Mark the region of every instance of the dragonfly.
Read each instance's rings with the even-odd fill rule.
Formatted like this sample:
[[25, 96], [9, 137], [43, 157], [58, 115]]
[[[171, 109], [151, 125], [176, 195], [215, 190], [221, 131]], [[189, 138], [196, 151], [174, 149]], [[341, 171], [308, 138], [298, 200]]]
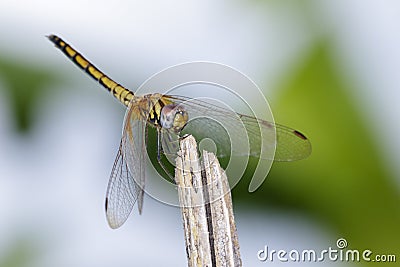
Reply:
[[[219, 136], [221, 132], [215, 127], [211, 129], [213, 124], [202, 120], [189, 126], [189, 118], [197, 114], [210, 116], [214, 119], [222, 121], [240, 137], [240, 133], [236, 132], [237, 125], [244, 125], [250, 144], [250, 149], [246, 152], [234, 151], [234, 153], [258, 157], [263, 157], [262, 151], [273, 148], [275, 152], [272, 161], [291, 161], [303, 159], [309, 156], [311, 152], [311, 144], [308, 138], [300, 132], [291, 128], [247, 115], [233, 112], [203, 100], [177, 95], [168, 95], [156, 93], [139, 96], [115, 81], [99, 69], [70, 45], [58, 36], [52, 34], [46, 37], [74, 63], [91, 77], [99, 83], [121, 103], [127, 107], [127, 111], [121, 139], [116, 158], [113, 165], [106, 192], [105, 205], [106, 216], [109, 226], [114, 229], [119, 227], [125, 223], [137, 202], [139, 213], [142, 214], [145, 183], [147, 136], [147, 126], [157, 128], [157, 158], [159, 162], [162, 154], [177, 156], [178, 150], [176, 144], [184, 130], [189, 128], [194, 131], [208, 131], [209, 136], [224, 148], [224, 142]], [[264, 140], [260, 132], [273, 133], [273, 140]], [[217, 157], [225, 157], [228, 153], [222, 148]]]

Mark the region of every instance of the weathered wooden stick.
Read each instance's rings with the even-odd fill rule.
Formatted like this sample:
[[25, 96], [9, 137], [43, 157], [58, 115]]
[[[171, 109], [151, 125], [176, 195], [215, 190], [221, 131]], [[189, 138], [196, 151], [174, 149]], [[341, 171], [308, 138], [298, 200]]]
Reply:
[[196, 141], [192, 136], [187, 136], [180, 141], [180, 154], [176, 161], [175, 179], [178, 186], [179, 199], [180, 203], [183, 221], [187, 255], [189, 267], [200, 266], [241, 266], [238, 238], [234, 219], [229, 185], [225, 173], [221, 168], [217, 158], [211, 153], [203, 151], [203, 165], [199, 160]]

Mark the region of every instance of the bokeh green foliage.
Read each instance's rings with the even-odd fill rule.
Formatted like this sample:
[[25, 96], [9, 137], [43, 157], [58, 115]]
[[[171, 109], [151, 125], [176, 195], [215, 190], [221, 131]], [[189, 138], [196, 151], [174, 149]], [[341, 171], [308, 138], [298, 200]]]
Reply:
[[[276, 122], [295, 128], [305, 133], [312, 143], [313, 151], [310, 157], [302, 161], [285, 163], [275, 162], [263, 186], [252, 194], [247, 193], [248, 187], [257, 159], [251, 159], [246, 175], [233, 190], [234, 202], [240, 202], [242, 207], [257, 209], [267, 213], [273, 209], [278, 209], [284, 212], [302, 214], [316, 221], [326, 230], [339, 238], [344, 237], [349, 243], [348, 249], [370, 250], [375, 254], [399, 254], [400, 245], [400, 196], [393, 175], [384, 159], [379, 136], [374, 135], [370, 126], [371, 122], [358, 107], [362, 106], [361, 99], [358, 99], [352, 84], [334, 62], [332, 49], [329, 41], [323, 40], [316, 44], [302, 60], [290, 71], [284, 74], [276, 90], [278, 97], [271, 103]], [[155, 130], [150, 135], [149, 143], [154, 145], [147, 151], [153, 155], [153, 165], [157, 165], [154, 152], [157, 148]], [[326, 246], [335, 247], [336, 239]], [[369, 265], [366, 261], [362, 265]]]
[[0, 267], [25, 267], [32, 266], [32, 261], [37, 257], [35, 256], [38, 252], [39, 248], [32, 243], [32, 240], [22, 239], [16, 239], [12, 244], [8, 244], [5, 255], [4, 257], [0, 258]]
[[21, 133], [27, 133], [30, 129], [32, 125], [34, 112], [40, 104], [40, 100], [49, 92], [49, 86], [47, 86], [60, 79], [56, 74], [37, 65], [32, 64], [19, 60], [13, 60], [0, 56], [0, 79], [6, 90], [7, 91], [2, 94], [7, 96], [14, 119], [16, 130]]
[[[380, 137], [372, 134], [369, 124], [374, 123], [366, 118], [363, 111], [357, 109], [361, 104], [349, 82], [344, 78], [333, 60], [329, 42], [320, 41], [292, 72], [285, 74], [277, 90], [279, 96], [271, 103], [276, 122], [296, 128], [304, 132], [312, 142], [313, 152], [309, 158], [298, 162], [284, 163], [274, 163], [271, 172], [261, 188], [252, 195], [245, 195], [250, 177], [233, 190], [238, 199], [260, 207], [275, 207], [308, 215], [321, 223], [326, 229], [340, 237], [346, 238], [350, 249], [369, 249], [376, 253], [400, 255], [400, 195], [393, 176], [382, 156], [383, 152], [380, 146]], [[333, 248], [335, 240], [331, 240]]]
[[[400, 196], [398, 188], [395, 184], [393, 175], [382, 156], [385, 152], [380, 148], [380, 136], [374, 135], [369, 126], [373, 124], [358, 107], [362, 106], [351, 84], [334, 63], [332, 50], [329, 41], [322, 41], [317, 43], [296, 67], [281, 77], [282, 81], [275, 90], [279, 95], [271, 104], [277, 122], [302, 131], [311, 140], [313, 147], [312, 155], [306, 160], [289, 163], [274, 163], [268, 178], [259, 190], [249, 195], [247, 190], [250, 177], [245, 177], [233, 191], [235, 202], [242, 202], [248, 207], [256, 208], [261, 212], [268, 212], [271, 208], [303, 214], [317, 221], [329, 231], [347, 239], [350, 249], [369, 249], [376, 253], [400, 255]], [[48, 92], [47, 86], [61, 79], [50, 71], [20, 62], [7, 60], [0, 57], [0, 76], [6, 88], [18, 131], [27, 133], [32, 123], [32, 115], [41, 98]], [[0, 266], [24, 266], [31, 256], [24, 247], [19, 245], [10, 249], [10, 256], [3, 259]], [[150, 131], [151, 144], [155, 144], [155, 131]], [[153, 146], [149, 151], [156, 151]]]

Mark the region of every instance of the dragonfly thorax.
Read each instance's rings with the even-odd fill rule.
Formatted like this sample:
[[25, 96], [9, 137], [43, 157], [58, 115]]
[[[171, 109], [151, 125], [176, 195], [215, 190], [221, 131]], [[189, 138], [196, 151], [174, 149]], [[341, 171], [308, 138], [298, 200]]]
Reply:
[[176, 132], [180, 132], [186, 124], [188, 120], [188, 114], [182, 106], [174, 104], [170, 104], [163, 107], [161, 111], [160, 122], [161, 126], [166, 129], [172, 129]]

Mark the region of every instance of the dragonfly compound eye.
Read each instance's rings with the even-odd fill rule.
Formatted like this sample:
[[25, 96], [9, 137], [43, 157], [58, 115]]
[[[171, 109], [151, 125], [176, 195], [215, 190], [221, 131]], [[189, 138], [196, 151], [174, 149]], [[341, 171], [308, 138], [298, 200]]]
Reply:
[[178, 107], [177, 106], [175, 115], [174, 117], [173, 128], [175, 132], [180, 132], [186, 124], [188, 120], [188, 114], [186, 110], [185, 111], [182, 107]]
[[183, 107], [173, 104], [169, 105], [167, 105], [162, 108], [161, 113], [160, 119], [160, 123], [163, 128], [168, 129], [172, 128], [175, 132], [179, 132], [186, 124], [188, 120], [188, 116], [187, 112], [183, 109]]

